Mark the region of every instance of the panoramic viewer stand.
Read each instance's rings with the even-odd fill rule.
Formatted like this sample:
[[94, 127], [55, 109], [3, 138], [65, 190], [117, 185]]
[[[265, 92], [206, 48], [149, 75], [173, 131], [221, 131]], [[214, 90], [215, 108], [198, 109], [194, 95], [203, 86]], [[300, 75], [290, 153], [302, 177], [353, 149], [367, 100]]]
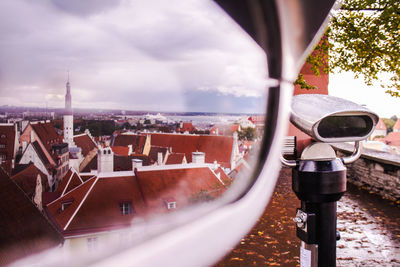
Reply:
[[[373, 131], [378, 120], [378, 116], [365, 108], [343, 99], [325, 95], [300, 95], [294, 97], [292, 103], [292, 111], [290, 119], [295, 126], [312, 137], [317, 141], [304, 149], [299, 160], [287, 160], [281, 157], [282, 163], [286, 166], [293, 168], [292, 175], [292, 188], [296, 195], [301, 201], [301, 208], [297, 209], [297, 216], [293, 219], [297, 226], [296, 231], [297, 237], [301, 240], [300, 257], [300, 266], [336, 266], [336, 241], [340, 239], [340, 235], [336, 230], [337, 215], [336, 210], [337, 202], [346, 191], [346, 168], [344, 164], [351, 163], [358, 159], [361, 153], [360, 141], [366, 139]], [[342, 142], [355, 142], [355, 148], [351, 157], [337, 158], [334, 150], [328, 143]]]

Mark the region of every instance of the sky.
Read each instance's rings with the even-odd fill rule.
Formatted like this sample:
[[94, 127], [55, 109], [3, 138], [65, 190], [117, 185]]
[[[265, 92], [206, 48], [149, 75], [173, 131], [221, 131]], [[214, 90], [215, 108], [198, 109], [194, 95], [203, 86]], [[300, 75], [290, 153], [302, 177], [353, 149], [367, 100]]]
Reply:
[[[266, 76], [265, 54], [242, 30], [211, 1], [201, 0], [143, 0], [43, 0], [39, 1], [21, 0], [0, 0], [0, 105], [5, 105], [60, 108], [64, 106], [65, 86], [69, 74], [72, 91], [72, 108], [122, 109], [129, 110], [224, 112], [234, 113], [259, 113], [264, 111]], [[399, 99], [395, 99], [375, 88], [367, 88], [348, 75], [331, 75], [329, 88], [330, 94], [346, 98], [367, 106], [382, 116], [399, 115]]]
[[255, 112], [264, 110], [263, 103], [266, 80], [265, 53], [211, 1], [179, 0], [164, 1], [92, 0], [44, 0], [40, 1], [18, 0], [1, 0], [0, 8], [0, 105], [59, 107], [64, 106], [65, 85], [69, 70], [73, 108], [112, 108], [133, 110], [185, 111], [238, 112]]
[[395, 115], [400, 119], [400, 98], [393, 97], [386, 93], [385, 94], [386, 89], [382, 88], [377, 84], [370, 86], [365, 84], [362, 78], [355, 79], [353, 73], [346, 73], [330, 74], [328, 90], [330, 95], [331, 95], [347, 99], [359, 104], [364, 105], [372, 111], [376, 113], [381, 117], [385, 118], [389, 118]]

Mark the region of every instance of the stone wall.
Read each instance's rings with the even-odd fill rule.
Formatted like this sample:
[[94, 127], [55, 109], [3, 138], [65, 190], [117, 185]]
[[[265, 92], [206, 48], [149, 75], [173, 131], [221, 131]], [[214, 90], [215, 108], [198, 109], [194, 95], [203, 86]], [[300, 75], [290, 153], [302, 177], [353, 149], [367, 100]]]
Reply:
[[[367, 189], [376, 193], [385, 198], [395, 201], [400, 200], [400, 156], [373, 150], [365, 149], [361, 157], [354, 163], [347, 165], [347, 177], [348, 181], [358, 186], [366, 187]], [[335, 148], [338, 152], [338, 156], [344, 156], [351, 153], [352, 147], [346, 144], [341, 144], [339, 145], [335, 145]]]

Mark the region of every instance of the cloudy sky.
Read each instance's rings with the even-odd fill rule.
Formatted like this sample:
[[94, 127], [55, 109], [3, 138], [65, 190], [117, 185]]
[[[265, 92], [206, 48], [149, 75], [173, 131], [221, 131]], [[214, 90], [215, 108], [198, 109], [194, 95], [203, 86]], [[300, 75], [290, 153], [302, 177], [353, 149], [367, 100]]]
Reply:
[[0, 105], [63, 107], [64, 103], [65, 85], [69, 69], [72, 89], [73, 108], [116, 108], [134, 110], [179, 111], [259, 112], [264, 110], [263, 103], [266, 78], [265, 56], [259, 47], [249, 38], [211, 1], [181, 0], [158, 1], [152, 0], [141, 1], [127, 0], [44, 0], [40, 1], [20, 0], [1, 0], [0, 8]]
[[[263, 112], [266, 77], [265, 56], [261, 49], [211, 1], [205, 0], [67, 0], [0, 0], [0, 105], [32, 106], [41, 107], [63, 107], [67, 74], [69, 69], [72, 88], [73, 108], [111, 108], [131, 110], [174, 111], [197, 111], [246, 113]], [[330, 94], [349, 99], [361, 104], [365, 104], [382, 116], [400, 115], [399, 100], [391, 97], [378, 88], [368, 87], [348, 74], [331, 75], [329, 88]]]

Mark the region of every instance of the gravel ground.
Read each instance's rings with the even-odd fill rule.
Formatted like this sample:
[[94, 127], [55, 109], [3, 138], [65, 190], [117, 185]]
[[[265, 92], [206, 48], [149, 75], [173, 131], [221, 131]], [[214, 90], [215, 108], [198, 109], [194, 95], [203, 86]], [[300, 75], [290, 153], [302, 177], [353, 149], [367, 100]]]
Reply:
[[[400, 205], [383, 199], [367, 191], [348, 184], [348, 191], [338, 203], [338, 220], [337, 227], [341, 234], [341, 239], [337, 243], [337, 266], [400, 266]], [[291, 189], [291, 170], [283, 168], [272, 198], [263, 215], [248, 235], [242, 239], [238, 245], [224, 258], [215, 267], [232, 266], [299, 266], [299, 249], [300, 243], [295, 234], [295, 225], [292, 220], [300, 203]]]

